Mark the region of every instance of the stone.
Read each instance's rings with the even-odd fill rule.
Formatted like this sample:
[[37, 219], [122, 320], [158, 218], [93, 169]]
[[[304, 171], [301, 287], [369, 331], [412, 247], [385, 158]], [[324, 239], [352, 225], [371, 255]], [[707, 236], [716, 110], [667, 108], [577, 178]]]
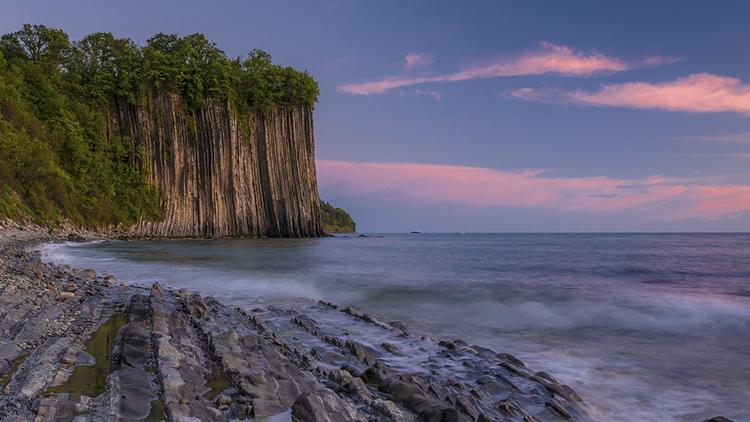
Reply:
[[395, 344], [386, 342], [385, 342], [380, 345], [384, 348], [384, 349], [391, 353], [395, 355], [400, 356], [402, 355]]
[[387, 400], [378, 399], [371, 402], [371, 407], [389, 420], [396, 422], [412, 422], [416, 420], [413, 414], [409, 414], [400, 409], [394, 402]]
[[233, 420], [243, 420], [247, 419], [250, 415], [249, 416], [248, 406], [243, 404], [236, 404], [231, 406], [230, 414], [231, 414]]
[[351, 421], [366, 421], [355, 408], [345, 401], [330, 389], [324, 389], [319, 391], [304, 393], [295, 401], [292, 407], [292, 421], [297, 422], [328, 422]]
[[80, 243], [81, 242], [85, 242], [86, 240], [84, 237], [77, 233], [73, 232], [70, 232], [66, 237], [66, 241], [71, 242], [76, 242]]
[[95, 279], [97, 275], [95, 270], [91, 269], [84, 269], [80, 271], [79, 271], [78, 275], [83, 279]]
[[496, 356], [500, 359], [511, 363], [514, 365], [521, 367], [525, 367], [524, 363], [519, 359], [512, 355], [507, 353], [498, 353]]
[[75, 293], [66, 291], [67, 292], [62, 292], [59, 294], [59, 298], [62, 300], [64, 300], [71, 299], [75, 297]]
[[373, 349], [357, 341], [349, 339], [345, 343], [346, 347], [361, 361], [369, 365], [373, 365], [377, 359], [377, 352]]
[[232, 399], [230, 396], [224, 395], [220, 395], [216, 398], [215, 402], [216, 400], [217, 405], [221, 406], [222, 405], [229, 405], [232, 403]]
[[41, 265], [41, 259], [37, 256], [32, 256], [27, 258], [26, 262], [24, 264], [24, 268], [32, 270], [34, 270], [40, 267]]

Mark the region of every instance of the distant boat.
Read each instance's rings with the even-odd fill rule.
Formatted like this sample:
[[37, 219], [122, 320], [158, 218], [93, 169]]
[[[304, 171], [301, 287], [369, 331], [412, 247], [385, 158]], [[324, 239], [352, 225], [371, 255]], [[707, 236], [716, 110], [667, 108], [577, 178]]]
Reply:
[[411, 231], [411, 234], [417, 234], [422, 233], [421, 231]]

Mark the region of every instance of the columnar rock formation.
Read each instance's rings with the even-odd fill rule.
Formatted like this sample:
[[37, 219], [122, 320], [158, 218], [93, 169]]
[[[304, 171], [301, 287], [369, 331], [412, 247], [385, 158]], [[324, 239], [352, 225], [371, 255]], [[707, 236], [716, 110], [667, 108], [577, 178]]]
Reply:
[[108, 136], [120, 136], [132, 142], [135, 150], [139, 150], [151, 182], [160, 190], [164, 217], [162, 221], [142, 221], [131, 228], [132, 235], [162, 237], [202, 237], [213, 238], [233, 236], [310, 237], [323, 235], [315, 170], [312, 110], [306, 106], [275, 107], [267, 112], [255, 111], [237, 113], [226, 100], [210, 99], [198, 110], [190, 112], [178, 95], [151, 96], [139, 106], [119, 102], [108, 118]]

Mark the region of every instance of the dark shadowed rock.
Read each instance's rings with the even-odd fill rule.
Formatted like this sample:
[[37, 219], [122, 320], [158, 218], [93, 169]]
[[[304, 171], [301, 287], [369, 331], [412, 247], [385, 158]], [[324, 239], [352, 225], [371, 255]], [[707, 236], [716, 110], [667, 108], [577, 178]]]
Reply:
[[72, 232], [66, 236], [65, 240], [71, 242], [85, 242], [86, 240], [84, 237], [77, 233], [73, 232]]

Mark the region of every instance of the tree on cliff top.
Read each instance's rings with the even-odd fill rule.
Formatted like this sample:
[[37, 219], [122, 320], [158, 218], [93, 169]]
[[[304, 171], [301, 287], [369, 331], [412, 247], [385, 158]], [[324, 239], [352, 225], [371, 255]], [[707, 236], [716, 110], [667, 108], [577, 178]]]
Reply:
[[18, 31], [0, 36], [0, 217], [29, 218], [44, 222], [67, 218], [78, 223], [93, 225], [131, 223], [141, 218], [159, 218], [158, 192], [148, 185], [145, 173], [138, 165], [140, 152], [130, 140], [106, 135], [107, 112], [116, 100], [136, 104], [151, 94], [180, 94], [189, 110], [199, 109], [209, 97], [229, 99], [239, 111], [257, 109], [265, 110], [277, 105], [314, 105], [318, 95], [318, 85], [308, 73], [273, 64], [268, 53], [253, 49], [247, 58], [230, 60], [225, 53], [201, 34], [182, 36], [160, 33], [149, 39], [145, 46], [140, 46], [129, 39], [102, 32], [89, 35], [72, 43], [65, 32], [42, 25], [26, 25]]

